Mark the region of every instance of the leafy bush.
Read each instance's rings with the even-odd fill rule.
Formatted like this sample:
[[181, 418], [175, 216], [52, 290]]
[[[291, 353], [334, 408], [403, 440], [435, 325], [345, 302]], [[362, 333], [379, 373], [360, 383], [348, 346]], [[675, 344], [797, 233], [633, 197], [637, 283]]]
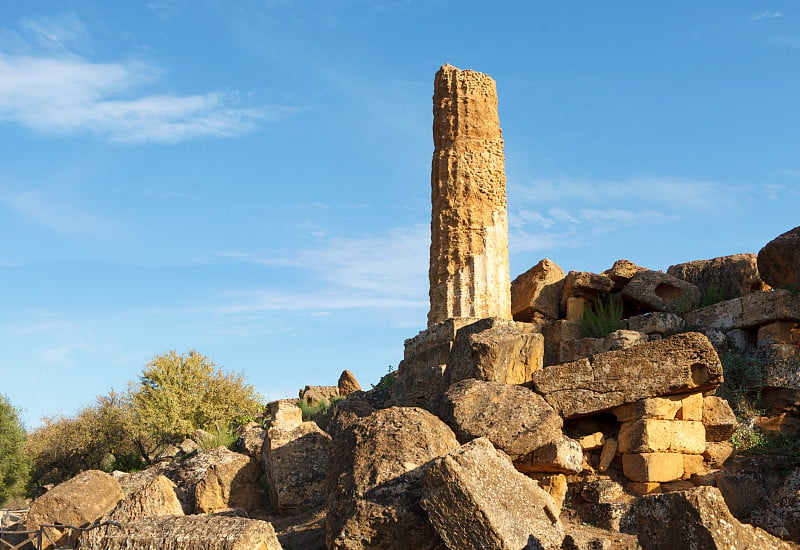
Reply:
[[726, 399], [737, 414], [746, 417], [753, 417], [752, 412], [760, 399], [760, 393], [763, 382], [763, 360], [753, 356], [730, 353], [724, 353], [719, 356], [723, 366], [724, 383], [717, 388], [716, 394]]
[[601, 338], [617, 330], [624, 328], [622, 321], [623, 306], [620, 300], [609, 297], [607, 300], [598, 298], [584, 308], [584, 312], [580, 322], [580, 330], [584, 337]]
[[0, 394], [0, 506], [10, 500], [20, 498], [24, 496], [30, 469], [30, 461], [25, 452], [26, 433], [18, 417], [18, 411], [14, 408], [6, 397]]
[[223, 447], [231, 449], [236, 441], [239, 439], [235, 429], [231, 427], [221, 428], [218, 427], [214, 432], [210, 432], [211, 436], [202, 439], [199, 443], [200, 448], [204, 451], [210, 450], [219, 447]]

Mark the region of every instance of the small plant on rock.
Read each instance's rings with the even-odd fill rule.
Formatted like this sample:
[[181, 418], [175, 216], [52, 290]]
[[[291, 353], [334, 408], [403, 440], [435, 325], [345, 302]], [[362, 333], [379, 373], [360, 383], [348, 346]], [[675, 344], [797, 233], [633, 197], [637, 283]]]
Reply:
[[601, 338], [617, 330], [624, 328], [624, 323], [622, 322], [623, 306], [621, 300], [610, 297], [606, 300], [599, 298], [595, 300], [585, 308], [580, 323], [581, 333], [586, 337]]
[[723, 366], [724, 382], [716, 391], [717, 395], [726, 399], [737, 414], [746, 418], [751, 418], [760, 398], [760, 393], [763, 382], [763, 360], [753, 356], [730, 353], [724, 353], [719, 356]]

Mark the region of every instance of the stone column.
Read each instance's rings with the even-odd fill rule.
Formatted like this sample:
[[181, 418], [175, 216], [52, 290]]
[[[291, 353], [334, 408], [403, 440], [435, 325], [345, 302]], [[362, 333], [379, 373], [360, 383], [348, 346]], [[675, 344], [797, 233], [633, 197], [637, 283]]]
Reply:
[[499, 125], [498, 104], [495, 82], [489, 76], [469, 70], [461, 71], [451, 65], [443, 65], [434, 78], [433, 121], [434, 152], [432, 163], [432, 209], [430, 263], [430, 310], [428, 316], [428, 327], [451, 318], [463, 317], [474, 318], [498, 317], [511, 319], [506, 190], [502, 133]]

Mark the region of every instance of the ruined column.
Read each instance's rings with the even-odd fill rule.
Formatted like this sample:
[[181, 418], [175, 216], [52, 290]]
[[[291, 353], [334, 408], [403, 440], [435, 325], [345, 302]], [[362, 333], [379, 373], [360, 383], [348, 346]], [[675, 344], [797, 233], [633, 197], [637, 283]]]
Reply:
[[461, 71], [451, 65], [443, 65], [435, 76], [433, 106], [434, 121], [433, 125], [434, 151], [432, 163], [432, 212], [429, 280], [430, 310], [428, 316], [428, 327], [454, 317], [475, 318], [498, 317], [511, 319], [505, 172], [502, 134], [499, 123], [498, 104], [495, 82], [489, 76], [470, 70]]

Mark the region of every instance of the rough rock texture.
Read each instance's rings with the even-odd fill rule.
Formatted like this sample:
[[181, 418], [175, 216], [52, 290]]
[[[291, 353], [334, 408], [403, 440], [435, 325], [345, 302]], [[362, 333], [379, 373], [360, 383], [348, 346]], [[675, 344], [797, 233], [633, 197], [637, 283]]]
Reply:
[[262, 493], [259, 483], [262, 471], [259, 463], [252, 460], [250, 456], [230, 451], [224, 448], [219, 448], [219, 459], [214, 461], [206, 471], [203, 477], [197, 484], [195, 490], [195, 508], [197, 513], [210, 513], [232, 508], [240, 508], [247, 511], [251, 511], [261, 508], [263, 503]]
[[759, 251], [757, 259], [759, 271], [763, 280], [772, 287], [792, 286], [800, 287], [800, 227], [796, 227], [780, 235], [768, 243]]
[[631, 330], [618, 330], [609, 334], [602, 338], [580, 338], [561, 342], [559, 349], [559, 363], [573, 362], [586, 357], [609, 351], [625, 349], [648, 341], [648, 335], [643, 332], [639, 332]]
[[639, 345], [623, 350], [606, 352], [579, 361], [546, 368], [533, 374], [531, 386], [547, 400], [564, 418], [568, 418], [605, 411], [644, 398], [709, 390], [719, 385], [722, 380], [722, 366], [715, 350], [706, 337], [699, 333], [683, 333], [665, 339]]
[[[601, 295], [609, 293], [614, 285], [613, 281], [607, 276], [588, 272], [570, 271], [565, 277], [560, 304], [561, 310], [569, 313], [568, 308], [568, 302], [570, 298], [582, 298], [582, 303], [590, 303]], [[580, 318], [579, 314], [576, 319], [569, 319], [577, 322]]]
[[281, 546], [270, 523], [263, 521], [236, 517], [204, 516], [183, 516], [179, 517], [157, 517], [143, 518], [124, 524], [118, 528], [111, 527], [107, 528], [97, 547], [106, 550], [195, 550], [199, 548], [206, 550], [282, 550]]
[[511, 319], [511, 309], [506, 202], [506, 185], [502, 134], [500, 130], [495, 82], [489, 76], [473, 71], [461, 71], [451, 65], [443, 65], [436, 75], [434, 84], [433, 113], [432, 208], [430, 262], [430, 308], [428, 326], [456, 317], [486, 318], [494, 316]]
[[704, 459], [708, 462], [709, 466], [713, 468], [721, 468], [728, 459], [732, 456], [734, 449], [731, 443], [721, 441], [723, 442], [707, 442], [703, 455]]
[[[31, 505], [26, 518], [27, 530], [36, 530], [42, 524], [59, 524], [80, 527], [91, 523], [108, 513], [125, 497], [118, 481], [110, 475], [98, 470], [88, 470], [58, 485], [35, 500]], [[68, 542], [70, 533], [47, 527], [43, 548], [47, 550], [56, 547], [48, 541], [48, 537], [54, 542], [60, 545]]]
[[778, 321], [789, 321], [796, 322], [800, 321], [800, 294], [792, 292], [786, 289], [777, 289], [770, 292], [755, 292], [742, 297], [729, 300], [689, 312], [684, 316], [689, 326], [698, 327], [703, 330], [714, 329], [725, 331], [741, 328], [755, 327]]
[[641, 550], [635, 535], [625, 534], [613, 531], [606, 530], [591, 526], [578, 524], [565, 525], [565, 537], [562, 546], [562, 550]]
[[319, 428], [314, 421], [297, 423], [276, 424], [270, 427], [263, 448], [263, 462], [269, 488], [269, 497], [274, 509], [283, 514], [295, 513], [316, 508], [324, 504], [327, 496], [325, 481], [331, 443], [331, 436]]
[[766, 290], [767, 286], [760, 278], [757, 264], [756, 255], [747, 253], [714, 258], [709, 260], [699, 260], [673, 265], [668, 268], [667, 274], [689, 282], [695, 285], [703, 292], [709, 293], [713, 292], [718, 294], [722, 299], [729, 299], [741, 296], [752, 292]]
[[647, 270], [647, 269], [625, 259], [620, 259], [615, 262], [611, 268], [603, 272], [602, 274], [610, 278], [614, 284], [613, 290], [617, 291], [622, 289], [638, 272]]
[[343, 397], [348, 395], [353, 392], [362, 390], [362, 389], [355, 376], [352, 372], [346, 369], [341, 374], [338, 380], [337, 387], [338, 385], [338, 394]]
[[663, 312], [654, 312], [652, 313], [630, 317], [626, 321], [629, 330], [650, 334], [658, 334], [662, 335], [680, 332], [685, 329], [686, 323], [683, 318], [673, 313]]
[[763, 377], [763, 386], [766, 388], [777, 388], [793, 390], [800, 390], [800, 350], [797, 346], [784, 344], [774, 344], [766, 347], [765, 354], [766, 360], [762, 367]]
[[800, 469], [795, 469], [786, 478], [782, 486], [769, 496], [769, 503], [752, 511], [751, 522], [774, 535], [800, 542]]
[[760, 529], [741, 523], [731, 515], [719, 490], [713, 487], [701, 486], [691, 490], [644, 496], [634, 502], [627, 517], [623, 521], [622, 528], [624, 532], [636, 533], [643, 550], [673, 550], [678, 548], [712, 550], [734, 550], [753, 549], [790, 550], [790, 546]]
[[310, 386], [308, 385], [299, 391], [299, 398], [310, 405], [315, 406], [323, 402], [330, 402], [332, 399], [340, 396], [338, 386]]
[[444, 545], [418, 503], [422, 495], [421, 466], [432, 459], [444, 455], [458, 447], [458, 442], [449, 427], [430, 413], [418, 408], [393, 407], [379, 410], [361, 419], [351, 412], [333, 440], [329, 472], [330, 494], [327, 521], [327, 544], [329, 549], [397, 548], [432, 549], [443, 549]]
[[550, 495], [534, 481], [516, 471], [507, 456], [495, 449], [487, 439], [479, 438], [448, 454], [433, 461], [424, 471], [424, 497], [421, 504], [439, 534], [450, 549], [464, 549], [471, 548], [513, 550], [532, 548], [559, 550], [565, 533], [558, 517], [559, 511]]
[[397, 405], [424, 408], [428, 410], [434, 410], [444, 390], [442, 379], [449, 356], [459, 330], [463, 327], [477, 323], [477, 319], [458, 318], [460, 319], [450, 319], [429, 327], [416, 336], [405, 341], [404, 358], [399, 364], [396, 381], [391, 390], [392, 398]]
[[565, 275], [562, 269], [555, 263], [548, 259], [542, 259], [539, 263], [512, 281], [511, 286], [511, 309], [514, 320], [528, 322], [541, 318], [550, 319], [557, 319], [559, 315], [559, 307]]
[[633, 276], [629, 283], [622, 289], [621, 294], [624, 299], [648, 310], [655, 311], [679, 312], [687, 311], [696, 305], [700, 298], [700, 291], [696, 285], [661, 272], [648, 270], [640, 272]]
[[465, 442], [480, 437], [486, 437], [498, 448], [504, 451], [514, 460], [561, 437], [562, 419], [542, 397], [526, 387], [467, 379], [452, 385], [445, 395], [441, 416], [451, 427], [460, 441]]
[[288, 399], [273, 401], [267, 404], [267, 409], [270, 416], [270, 422], [272, 426], [278, 423], [284, 423], [299, 424], [302, 420], [302, 411], [297, 404], [298, 400]]
[[549, 366], [562, 363], [559, 359], [560, 350], [564, 344], [573, 340], [581, 338], [582, 335], [579, 323], [565, 320], [557, 320], [546, 323], [542, 328], [542, 333], [544, 337], [544, 365]]
[[255, 422], [251, 422], [242, 427], [241, 434], [234, 447], [235, 450], [251, 457], [251, 459], [257, 460], [261, 459], [263, 445], [266, 437], [266, 430]]
[[648, 419], [642, 419], [634, 421], [622, 423], [619, 434], [619, 453], [653, 453], [662, 452], [692, 454], [701, 455], [706, 449], [706, 432], [702, 423], [695, 421]]
[[704, 397], [702, 421], [706, 430], [706, 440], [712, 442], [719, 442], [726, 441], [731, 437], [738, 426], [738, 422], [735, 415], [727, 401], [721, 397], [713, 396]]
[[447, 366], [443, 376], [442, 389], [449, 388], [453, 383], [470, 378], [508, 384], [519, 384], [530, 381], [532, 373], [542, 368], [544, 352], [544, 339], [542, 335], [521, 330], [514, 321], [496, 318], [489, 318], [461, 328], [458, 332], [447, 362]]
[[515, 462], [515, 467], [521, 472], [541, 472], [573, 474], [582, 472], [583, 466], [583, 452], [580, 445], [577, 441], [563, 435], [556, 440], [545, 445], [522, 457]]

